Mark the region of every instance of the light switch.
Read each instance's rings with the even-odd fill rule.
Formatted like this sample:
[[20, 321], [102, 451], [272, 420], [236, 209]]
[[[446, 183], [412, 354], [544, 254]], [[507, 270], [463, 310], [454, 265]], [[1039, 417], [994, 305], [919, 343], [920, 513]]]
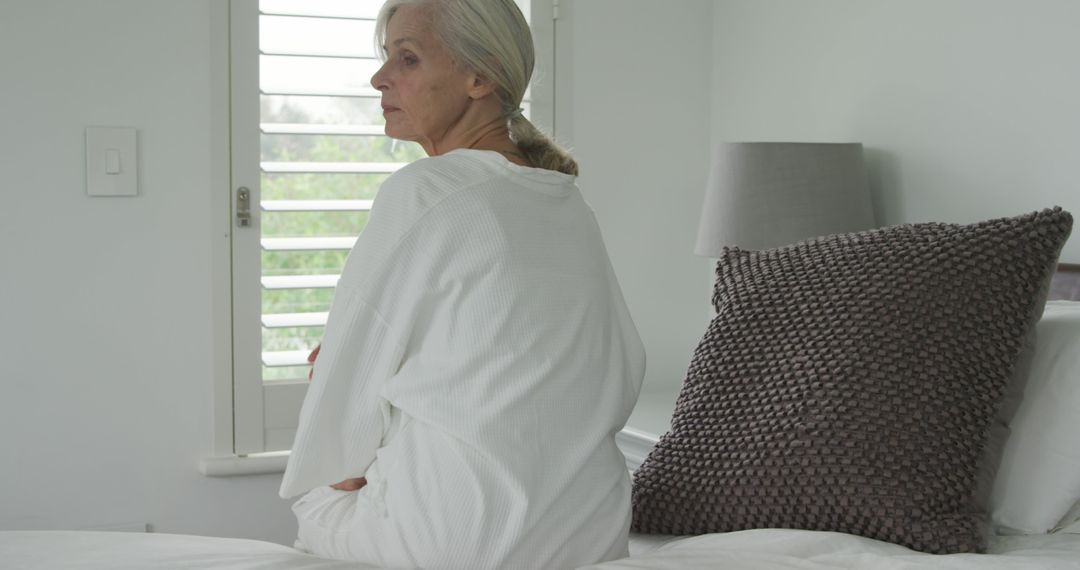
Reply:
[[91, 196], [134, 196], [138, 194], [138, 165], [136, 128], [87, 127], [86, 132], [86, 171], [87, 193]]
[[117, 149], [106, 149], [106, 174], [113, 175], [117, 175], [121, 173], [120, 162], [120, 151]]

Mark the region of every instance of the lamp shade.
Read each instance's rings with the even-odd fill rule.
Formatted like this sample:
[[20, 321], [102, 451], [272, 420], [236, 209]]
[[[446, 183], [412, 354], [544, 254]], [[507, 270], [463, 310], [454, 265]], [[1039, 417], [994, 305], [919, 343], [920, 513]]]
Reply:
[[859, 231], [875, 227], [863, 161], [862, 145], [858, 143], [815, 143], [756, 142], [752, 143], [723, 143], [716, 147], [704, 200], [695, 252], [698, 256], [719, 257], [724, 246], [733, 246], [755, 250], [768, 249], [823, 235]]

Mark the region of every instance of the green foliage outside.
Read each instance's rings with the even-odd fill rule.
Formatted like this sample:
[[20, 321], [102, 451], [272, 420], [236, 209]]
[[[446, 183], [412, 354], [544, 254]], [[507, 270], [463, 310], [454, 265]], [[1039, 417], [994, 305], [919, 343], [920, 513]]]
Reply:
[[[425, 155], [418, 144], [395, 141], [384, 136], [261, 135], [261, 160], [268, 162], [411, 162]], [[261, 200], [345, 199], [350, 200], [373, 200], [386, 174], [351, 174], [289, 173], [263, 175], [261, 181]], [[369, 212], [261, 212], [261, 237], [355, 237], [362, 231]], [[375, 108], [359, 109], [356, 101], [331, 99], [318, 116], [298, 104], [263, 99], [262, 121], [279, 123], [308, 123], [345, 118], [352, 123], [376, 124], [382, 121]], [[261, 255], [262, 276], [339, 274], [344, 265], [348, 250], [323, 250], [319, 251], [263, 251]], [[328, 312], [333, 296], [333, 288], [262, 290], [262, 314]], [[323, 326], [271, 329], [263, 328], [262, 351], [310, 350], [322, 340]], [[263, 368], [263, 379], [268, 381], [306, 378], [306, 367]]]

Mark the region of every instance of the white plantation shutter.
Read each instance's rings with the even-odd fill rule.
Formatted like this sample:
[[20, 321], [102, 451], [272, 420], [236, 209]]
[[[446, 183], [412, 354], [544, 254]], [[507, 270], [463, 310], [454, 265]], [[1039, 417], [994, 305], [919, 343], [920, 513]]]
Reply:
[[[234, 442], [237, 455], [286, 449], [292, 444], [299, 410], [307, 385], [307, 354], [320, 342], [334, 290], [346, 256], [363, 227], [380, 184], [389, 174], [425, 154], [418, 144], [388, 139], [383, 133], [379, 93], [369, 85], [370, 76], [380, 67], [373, 39], [375, 18], [383, 0], [232, 0], [230, 11], [233, 290]], [[537, 121], [536, 115], [551, 117], [550, 109], [539, 113], [538, 103], [550, 107], [550, 88], [535, 102], [535, 85], [526, 96], [525, 110], [544, 129], [551, 121]], [[540, 77], [553, 50], [543, 48], [552, 36], [550, 28], [537, 38]], [[242, 189], [247, 192], [250, 223], [242, 226]], [[518, 0], [528, 18], [529, 0]]]

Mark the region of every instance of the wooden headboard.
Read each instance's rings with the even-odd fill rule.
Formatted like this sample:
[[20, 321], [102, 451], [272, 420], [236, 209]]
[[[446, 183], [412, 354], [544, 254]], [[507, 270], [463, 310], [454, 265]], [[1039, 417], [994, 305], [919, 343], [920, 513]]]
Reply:
[[1071, 264], [1061, 263], [1052, 279], [1048, 299], [1051, 300], [1069, 300], [1080, 301], [1080, 264]]

